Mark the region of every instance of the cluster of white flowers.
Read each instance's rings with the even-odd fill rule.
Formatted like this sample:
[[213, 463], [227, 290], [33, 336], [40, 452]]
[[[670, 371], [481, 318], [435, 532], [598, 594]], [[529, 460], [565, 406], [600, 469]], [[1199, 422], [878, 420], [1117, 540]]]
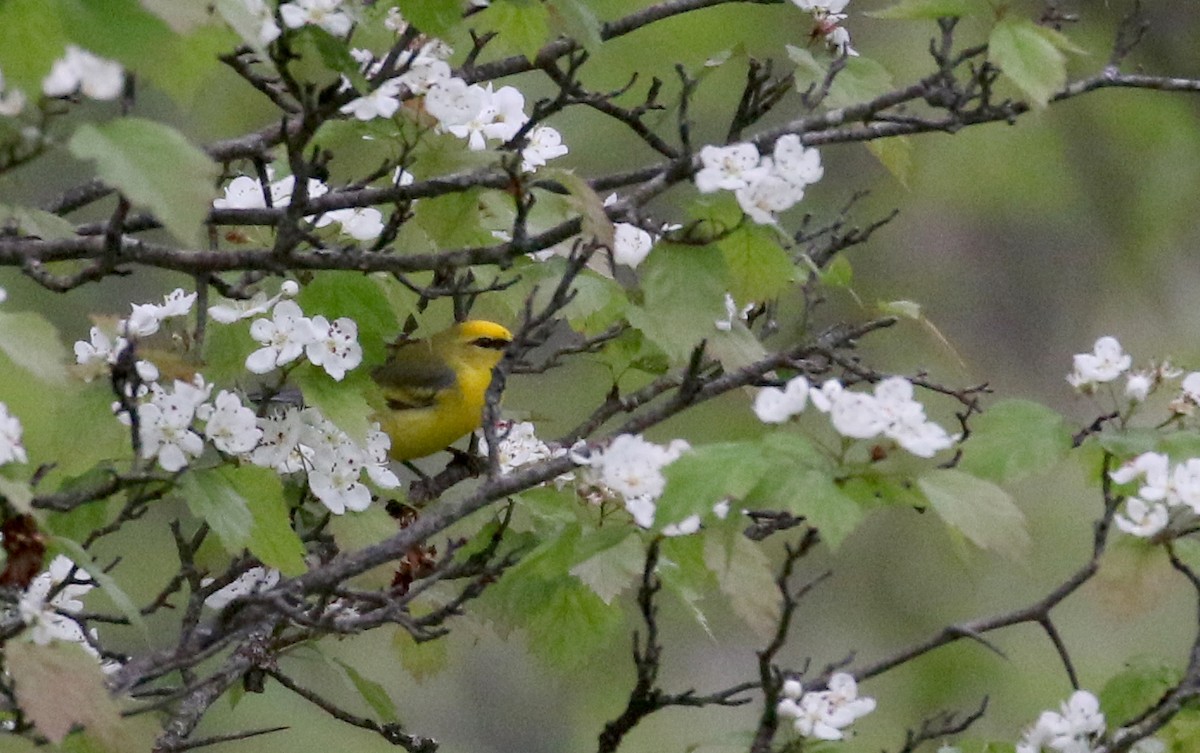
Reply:
[[1165, 454], [1148, 452], [1136, 457], [1109, 474], [1113, 481], [1119, 484], [1130, 483], [1141, 478], [1141, 485], [1136, 494], [1126, 498], [1124, 514], [1117, 514], [1113, 520], [1119, 528], [1129, 534], [1146, 538], [1154, 536], [1167, 526], [1172, 511], [1186, 508], [1200, 516], [1200, 458], [1192, 458], [1173, 465]]
[[[305, 218], [320, 229], [337, 221], [343, 232], [358, 241], [372, 241], [381, 234], [384, 226], [380, 210], [370, 207], [355, 208], [351, 207], [329, 211], [317, 216], [310, 216]], [[252, 209], [265, 208], [267, 203], [262, 186], [255, 178], [248, 176], [237, 176], [224, 189], [224, 196], [213, 201], [214, 209]], [[273, 170], [268, 167], [268, 179], [272, 181], [268, 186], [272, 206], [277, 208], [289, 206], [294, 190], [295, 176], [287, 176], [277, 181], [273, 181]], [[330, 190], [322, 181], [310, 177], [307, 183], [307, 195], [309, 199], [318, 198]]]
[[872, 712], [877, 705], [873, 698], [858, 696], [857, 684], [852, 676], [846, 673], [838, 673], [831, 676], [825, 690], [804, 692], [802, 684], [798, 680], [790, 679], [784, 682], [781, 692], [783, 696], [777, 706], [777, 714], [781, 717], [793, 720], [793, 728], [800, 736], [825, 740], [840, 740], [845, 737], [847, 728], [859, 718]]
[[[128, 344], [130, 338], [148, 337], [157, 333], [166, 320], [188, 315], [197, 297], [196, 293], [187, 293], [182, 289], [177, 289], [165, 296], [162, 304], [133, 304], [129, 318], [120, 319], [111, 327], [92, 326], [88, 341], [77, 341], [73, 347], [79, 373], [86, 381], [102, 373], [115, 363]], [[135, 365], [139, 378], [148, 383], [157, 380], [159, 376], [157, 367], [148, 361], [138, 360]]]
[[1063, 753], [1091, 753], [1094, 744], [1104, 732], [1105, 720], [1096, 697], [1088, 691], [1080, 690], [1073, 693], [1069, 699], [1061, 705], [1061, 712], [1047, 711], [1042, 712], [1033, 727], [1026, 731], [1016, 748], [1017, 753], [1040, 753], [1047, 750]]
[[1103, 336], [1095, 341], [1092, 352], [1073, 355], [1073, 369], [1066, 379], [1081, 394], [1090, 395], [1095, 394], [1100, 385], [1114, 382], [1124, 375], [1126, 380], [1123, 392], [1125, 399], [1131, 404], [1142, 403], [1164, 384], [1182, 377], [1178, 393], [1170, 403], [1170, 411], [1181, 416], [1193, 416], [1200, 405], [1200, 372], [1187, 373], [1168, 362], [1154, 363], [1144, 369], [1132, 370], [1132, 357], [1125, 352], [1117, 339], [1110, 336]]
[[[260, 566], [250, 568], [237, 578], [225, 586], [211, 594], [205, 600], [205, 606], [215, 610], [220, 610], [237, 598], [270, 589], [278, 583], [280, 576], [279, 571], [273, 568], [267, 568]], [[206, 586], [213, 582], [213, 578], [204, 578], [201, 582], [201, 586]]]
[[[1060, 707], [1060, 711], [1043, 711], [1031, 729], [1026, 731], [1015, 749], [1016, 753], [1091, 753], [1099, 746], [1105, 730], [1105, 718], [1100, 708], [1098, 699], [1089, 691], [1077, 690]], [[1167, 747], [1162, 741], [1148, 736], [1138, 741], [1129, 749], [1131, 753], [1163, 753]], [[1117, 730], [1118, 739], [1122, 730]]]
[[[485, 85], [471, 84], [453, 75], [447, 60], [453, 49], [440, 40], [433, 39], [426, 42], [410, 56], [400, 61], [404, 72], [381, 82], [370, 92], [347, 103], [340, 111], [362, 121], [392, 117], [398, 111], [403, 88], [413, 95], [424, 95], [424, 110], [438, 121], [438, 129], [466, 140], [471, 151], [483, 151], [490, 142], [507, 143], [527, 124], [524, 95], [514, 87], [504, 86], [497, 90], [489, 83]], [[540, 125], [528, 131], [522, 151], [522, 170], [529, 172], [568, 152], [560, 133], [552, 127]], [[380, 64], [374, 54], [367, 50], [356, 49], [351, 52], [368, 77], [378, 74]], [[389, 29], [401, 34], [408, 26], [399, 12], [391, 9], [385, 23]], [[350, 81], [343, 81], [343, 87], [350, 88]]]
[[580, 480], [584, 487], [592, 490], [602, 498], [619, 498], [638, 525], [648, 529], [655, 524], [656, 501], [663, 493], [667, 481], [661, 470], [691, 447], [685, 440], [675, 439], [667, 447], [650, 442], [639, 435], [623, 434], [613, 439], [607, 447], [588, 452], [578, 448], [571, 448], [571, 459], [585, 468]]
[[839, 24], [848, 16], [843, 12], [850, 0], [791, 0], [797, 7], [812, 14], [814, 23], [813, 36], [822, 38], [828, 47], [839, 55], [857, 56], [858, 52], [850, 46], [850, 36], [848, 31]]
[[849, 391], [837, 380], [829, 380], [814, 389], [802, 375], [790, 380], [783, 388], [765, 387], [755, 396], [754, 411], [764, 423], [783, 423], [803, 411], [809, 399], [820, 412], [828, 414], [834, 429], [843, 436], [854, 439], [868, 439], [881, 435], [893, 440], [910, 453], [926, 459], [953, 445], [958, 438], [927, 418], [922, 404], [913, 398], [913, 384], [907, 379], [897, 376], [884, 379], [875, 386], [873, 394]]
[[[79, 623], [68, 615], [80, 613], [84, 606], [80, 598], [92, 590], [94, 584], [89, 574], [64, 555], [58, 555], [51, 562], [48, 568], [34, 578], [20, 598], [17, 609], [23, 622], [30, 627], [30, 637], [36, 644], [45, 645], [57, 640], [78, 643], [90, 654], [99, 659], [99, 654], [85, 635]], [[96, 635], [94, 629], [90, 635], [94, 639]], [[106, 665], [106, 669], [113, 668], [114, 664]]]
[[823, 175], [819, 152], [815, 149], [804, 147], [798, 135], [786, 134], [776, 141], [772, 156], [761, 156], [755, 144], [739, 143], [722, 147], [707, 145], [700, 151], [701, 169], [695, 174], [695, 183], [700, 192], [709, 193], [721, 190], [733, 190], [741, 209], [758, 224], [775, 224], [777, 214], [790, 208], [803, 198], [806, 186], [819, 181]]
[[119, 63], [99, 57], [74, 45], [68, 45], [63, 58], [54, 63], [49, 74], [43, 80], [42, 85], [43, 93], [51, 97], [60, 97], [72, 95], [77, 91], [88, 97], [99, 100], [112, 100], [119, 96], [124, 86], [124, 71]]
[[18, 418], [9, 414], [7, 405], [0, 401], [0, 466], [15, 461], [23, 464], [28, 462], [26, 451], [22, 443], [23, 428]]
[[314, 365], [322, 368], [337, 381], [341, 381], [347, 372], [361, 364], [363, 351], [357, 340], [357, 324], [350, 318], [342, 317], [330, 322], [324, 316], [306, 317], [294, 300], [282, 300], [275, 304], [270, 319], [260, 318], [253, 321], [250, 328], [250, 336], [262, 346], [247, 357], [245, 366], [251, 373], [266, 374], [297, 359], [303, 354]]
[[[136, 368], [144, 383], [126, 398], [136, 402], [142, 459], [154, 460], [167, 472], [178, 472], [204, 453], [206, 439], [217, 451], [284, 473], [305, 472], [311, 493], [334, 514], [365, 509], [371, 502], [371, 492], [362, 481], [363, 473], [379, 488], [397, 488], [400, 480], [387, 468], [390, 439], [375, 425], [362, 447], [312, 408], [287, 410], [261, 418], [235, 393], [222, 389], [212, 398], [214, 387], [198, 374], [191, 380], [160, 384], [157, 367], [141, 360]], [[250, 334], [261, 346], [246, 359], [246, 369], [262, 375], [303, 356], [338, 381], [363, 360], [355, 321], [342, 317], [331, 322], [322, 316], [306, 317], [292, 298], [300, 290], [294, 281], [286, 281], [272, 298], [261, 292], [247, 301], [230, 301], [209, 307], [211, 320], [226, 324], [268, 314], [251, 322]], [[94, 376], [113, 365], [130, 338], [155, 334], [165, 319], [188, 314], [197, 297], [178, 289], [165, 297], [162, 304], [135, 304], [129, 318], [117, 322], [118, 336], [93, 326], [89, 340], [75, 343], [76, 360], [87, 376]], [[0, 403], [0, 461], [7, 455], [24, 461], [19, 422], [8, 420], [6, 408]], [[133, 421], [119, 401], [113, 409], [127, 426]]]
[[[502, 420], [495, 423], [495, 433], [499, 440], [497, 450], [501, 475], [507, 475], [517, 468], [537, 462], [566, 455], [567, 449], [552, 447], [536, 437], [534, 424], [527, 422], [517, 422]], [[488, 443], [480, 431], [480, 450], [484, 455], [488, 454]]]
[[342, 514], [347, 510], [364, 511], [371, 502], [370, 490], [362, 481], [363, 472], [375, 486], [385, 489], [397, 488], [401, 482], [389, 468], [387, 452], [390, 446], [390, 438], [375, 424], [368, 433], [366, 447], [360, 445], [313, 408], [298, 409], [294, 407], [256, 421], [262, 432], [261, 440], [248, 454], [249, 461], [260, 466], [272, 468], [282, 475], [306, 470], [309, 489], [318, 500], [334, 514]]

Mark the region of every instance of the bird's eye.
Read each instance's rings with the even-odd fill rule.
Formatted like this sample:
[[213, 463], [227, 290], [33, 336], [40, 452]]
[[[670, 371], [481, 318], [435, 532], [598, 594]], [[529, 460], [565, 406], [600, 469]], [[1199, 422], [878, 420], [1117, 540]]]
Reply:
[[477, 347], [499, 350], [504, 350], [508, 345], [510, 341], [499, 338], [490, 338], [486, 337], [473, 340], [471, 344]]

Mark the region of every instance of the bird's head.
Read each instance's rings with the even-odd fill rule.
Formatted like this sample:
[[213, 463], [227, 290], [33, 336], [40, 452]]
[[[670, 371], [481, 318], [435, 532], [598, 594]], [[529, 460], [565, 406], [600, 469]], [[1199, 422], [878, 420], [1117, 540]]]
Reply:
[[443, 342], [446, 351], [463, 360], [477, 364], [485, 364], [490, 368], [499, 363], [505, 349], [512, 341], [513, 337], [512, 333], [502, 325], [486, 320], [470, 320], [453, 325], [438, 336], [446, 338]]

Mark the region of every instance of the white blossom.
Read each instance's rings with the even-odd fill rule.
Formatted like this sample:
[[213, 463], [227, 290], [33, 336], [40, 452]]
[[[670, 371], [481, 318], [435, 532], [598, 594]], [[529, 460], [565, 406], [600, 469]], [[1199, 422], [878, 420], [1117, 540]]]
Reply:
[[613, 259], [616, 263], [635, 268], [649, 255], [654, 241], [650, 234], [636, 225], [621, 222], [614, 225]]
[[74, 45], [68, 45], [62, 58], [56, 61], [42, 83], [43, 93], [50, 97], [59, 97], [71, 95], [78, 90], [88, 97], [99, 100], [112, 100], [120, 95], [124, 85], [124, 71], [119, 63], [99, 57]]
[[667, 447], [650, 442], [639, 435], [622, 434], [613, 439], [607, 447], [587, 454], [574, 450], [570, 453], [574, 461], [589, 468], [588, 479], [602, 494], [619, 497], [638, 525], [648, 528], [653, 525], [656, 501], [665, 489], [666, 479], [661, 470], [690, 448], [684, 440], [674, 440]]
[[243, 405], [240, 399], [234, 393], [222, 390], [214, 400], [213, 409], [207, 420], [205, 428], [205, 436], [222, 452], [238, 455], [250, 452], [257, 444], [264, 432], [257, 426], [257, 419], [253, 410]]
[[305, 354], [311, 363], [322, 368], [337, 381], [342, 381], [347, 371], [356, 367], [362, 362], [362, 349], [357, 340], [357, 325], [352, 319], [345, 317], [339, 318], [330, 324], [324, 316], [316, 316], [311, 319], [313, 338], [305, 347]]
[[336, 36], [343, 36], [351, 30], [352, 20], [341, 8], [342, 0], [293, 0], [280, 5], [279, 13], [285, 25], [289, 28], [298, 28], [305, 25], [316, 25]]
[[148, 402], [140, 406], [138, 413], [142, 457], [147, 460], [157, 458], [159, 465], [168, 472], [175, 472], [185, 467], [191, 459], [199, 456], [203, 450], [203, 439], [190, 429], [199, 405], [197, 399], [204, 390], [177, 380], [171, 393], [155, 385]]
[[782, 689], [783, 697], [776, 709], [780, 717], [792, 719], [794, 730], [803, 737], [825, 740], [842, 740], [845, 736], [845, 730], [858, 719], [874, 710], [876, 705], [873, 698], [859, 697], [855, 680], [850, 674], [836, 673], [829, 678], [827, 690], [803, 692], [801, 684], [792, 678], [786, 681]]
[[1111, 336], [1103, 336], [1096, 341], [1092, 353], [1076, 354], [1073, 359], [1074, 369], [1067, 377], [1069, 383], [1077, 389], [1084, 392], [1091, 391], [1097, 384], [1112, 382], [1131, 367], [1132, 357], [1124, 353], [1119, 342]]
[[357, 120], [368, 121], [377, 118], [390, 118], [396, 113], [400, 106], [399, 95], [402, 82], [397, 77], [383, 82], [372, 91], [361, 97], [356, 98], [340, 108], [340, 112], [353, 115]]
[[1098, 700], [1088, 691], [1078, 690], [1061, 707], [1060, 712], [1046, 711], [1041, 714], [1035, 724], [1027, 731], [1016, 747], [1017, 753], [1040, 753], [1045, 750], [1061, 753], [1090, 753], [1093, 749], [1093, 744], [1103, 732], [1105, 725], [1104, 715], [1100, 712]]
[[23, 429], [19, 419], [9, 414], [7, 405], [0, 401], [0, 466], [10, 462], [28, 463], [26, 451], [22, 443], [22, 437]]
[[735, 190], [748, 187], [764, 172], [759, 166], [761, 158], [756, 147], [749, 143], [740, 143], [722, 147], [707, 145], [701, 149], [700, 156], [702, 167], [696, 174], [694, 180], [700, 193], [710, 193], [719, 190]]
[[481, 87], [468, 85], [464, 80], [457, 78], [448, 78], [431, 86], [425, 96], [424, 105], [427, 112], [439, 121], [440, 125], [444, 128], [470, 123], [478, 117], [486, 105], [486, 91]]
[[303, 469], [303, 456], [299, 448], [300, 436], [303, 425], [299, 409], [292, 407], [269, 416], [257, 418], [257, 425], [262, 431], [261, 439], [256, 447], [250, 453], [249, 461], [258, 466], [272, 468], [282, 474], [298, 472]]
[[557, 130], [549, 126], [539, 125], [530, 131], [526, 138], [527, 143], [521, 152], [522, 162], [521, 169], [525, 172], [531, 172], [544, 165], [550, 160], [568, 154], [568, 147], [563, 143], [561, 135]]
[[1119, 513], [1114, 516], [1114, 523], [1123, 531], [1131, 535], [1144, 538], [1153, 537], [1165, 528], [1169, 521], [1169, 514], [1165, 505], [1159, 502], [1148, 503], [1137, 497], [1131, 497], [1126, 500], [1124, 514]]
[[253, 373], [265, 374], [298, 358], [309, 344], [314, 342], [316, 335], [312, 320], [303, 316], [298, 304], [286, 299], [275, 306], [270, 320], [264, 318], [255, 320], [251, 325], [250, 332], [252, 338], [264, 345], [246, 358], [245, 367]]
[[262, 0], [242, 0], [251, 15], [259, 24], [259, 29], [256, 35], [256, 40], [259, 45], [265, 46], [280, 36], [281, 30], [275, 20], [272, 8]]
[[[67, 615], [82, 611], [84, 605], [80, 599], [94, 587], [89, 574], [64, 555], [57, 555], [51, 562], [48, 568], [33, 579], [22, 595], [18, 604], [18, 611], [22, 619], [31, 629], [30, 636], [35, 643], [45, 645], [55, 640], [63, 640], [80, 644], [90, 653], [97, 654], [86, 639], [79, 623]], [[53, 597], [49, 598], [50, 592], [65, 582]]]
[[765, 423], [783, 423], [803, 411], [807, 403], [809, 391], [809, 381], [803, 376], [797, 376], [787, 382], [784, 388], [772, 387], [762, 388], [754, 398], [754, 411], [759, 420]]

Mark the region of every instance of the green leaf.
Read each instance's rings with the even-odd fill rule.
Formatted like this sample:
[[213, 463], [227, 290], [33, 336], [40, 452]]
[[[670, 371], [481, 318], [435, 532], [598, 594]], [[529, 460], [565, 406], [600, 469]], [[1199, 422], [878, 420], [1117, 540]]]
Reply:
[[9, 640], [5, 648], [6, 669], [13, 678], [17, 703], [37, 729], [53, 743], [61, 743], [76, 724], [84, 726], [111, 750], [132, 749], [123, 731], [119, 709], [104, 684], [104, 675], [96, 658], [86, 653], [82, 647], [72, 642], [58, 641], [43, 645], [23, 641]]
[[[238, 35], [247, 44], [261, 53], [265, 52], [266, 47], [260, 40], [260, 31], [262, 27], [262, 22], [249, 8], [244, 0], [216, 0], [215, 5], [216, 10], [225, 21]], [[264, 59], [270, 64], [268, 59], [264, 54]]]
[[374, 411], [367, 398], [368, 393], [377, 392], [378, 388], [366, 373], [360, 369], [348, 373], [342, 381], [336, 381], [321, 369], [305, 365], [293, 372], [292, 376], [296, 384], [301, 390], [306, 405], [317, 408], [321, 414], [356, 442], [364, 447]]
[[181, 242], [200, 243], [201, 227], [210, 207], [218, 168], [203, 152], [188, 142], [179, 132], [165, 125], [138, 118], [128, 117], [99, 125], [82, 124], [67, 145], [76, 158], [95, 160], [99, 177], [116, 188], [132, 202], [147, 207]]
[[798, 66], [795, 75], [796, 89], [802, 93], [808, 91], [809, 87], [818, 82], [823, 81], [827, 73], [827, 68], [819, 62], [807, 48], [790, 45], [786, 45], [785, 50], [790, 60]]
[[1200, 711], [1184, 706], [1156, 736], [1166, 744], [1168, 753], [1191, 753], [1200, 748]]
[[[642, 573], [643, 548], [639, 539], [630, 528], [608, 527], [598, 532], [605, 534], [604, 546], [572, 567], [569, 572], [589, 587], [606, 605], [612, 603], [613, 599], [638, 581]], [[616, 530], [616, 535], [607, 533]]]
[[381, 684], [365, 677], [350, 665], [334, 657], [333, 661], [341, 667], [355, 689], [363, 699], [375, 712], [382, 721], [386, 723], [397, 724], [401, 723], [394, 704], [386, 690]]
[[719, 362], [727, 372], [749, 366], [765, 357], [767, 352], [761, 341], [749, 330], [745, 323], [735, 318], [728, 330], [716, 330], [708, 342], [708, 353]]
[[397, 523], [386, 511], [383, 505], [373, 505], [360, 513], [332, 517], [328, 527], [341, 551], [355, 551], [380, 542], [397, 533]]
[[531, 640], [529, 646], [533, 654], [554, 665], [567, 668], [577, 665], [610, 642], [618, 632], [623, 623], [620, 610], [608, 606], [591, 588], [572, 577], [566, 576], [550, 581], [543, 581], [541, 587], [545, 597], [524, 623]]
[[599, 244], [612, 250], [614, 243], [614, 225], [607, 215], [601, 197], [584, 179], [573, 171], [560, 168], [543, 168], [537, 173], [541, 179], [556, 181], [566, 188], [571, 198], [570, 204], [580, 215], [582, 223], [581, 233], [584, 238], [593, 238]]
[[913, 149], [911, 140], [906, 136], [896, 136], [896, 137], [877, 139], [866, 142], [865, 146], [899, 183], [907, 189], [913, 170]]
[[51, 542], [51, 550], [59, 550], [87, 572], [119, 611], [128, 619], [130, 624], [138, 629], [148, 639], [148, 629], [137, 606], [111, 576], [107, 574], [77, 542], [56, 535]]
[[398, 653], [401, 665], [418, 684], [436, 675], [446, 668], [448, 661], [448, 642], [439, 638], [417, 642], [405, 628], [397, 627], [393, 635], [392, 645]]
[[594, 50], [602, 43], [601, 24], [593, 10], [585, 0], [549, 0], [549, 19], [553, 36], [565, 36], [573, 39], [589, 51]]
[[462, 18], [463, 3], [459, 0], [400, 0], [399, 7], [404, 18], [424, 34], [435, 37], [447, 37]]
[[623, 319], [623, 313], [628, 302], [623, 290], [615, 281], [588, 271], [578, 275], [572, 286], [575, 296], [563, 310], [563, 314], [567, 319], [573, 329], [586, 335], [594, 335], [603, 331], [613, 324]]
[[830, 462], [814, 445], [801, 435], [784, 432], [777, 432], [762, 438], [763, 455], [770, 464], [770, 470], [746, 498], [745, 505], [752, 508], [785, 511], [804, 518], [821, 533], [822, 540], [835, 550], [863, 519], [862, 509], [855, 500], [843, 492], [835, 482]]
[[345, 42], [318, 25], [306, 24], [294, 35], [293, 42], [302, 50], [301, 57], [304, 57], [304, 47], [311, 47], [328, 70], [335, 72], [349, 80], [358, 91], [363, 91], [366, 85], [366, 80], [359, 65], [350, 54], [349, 48]]
[[[165, 91], [182, 108], [191, 108], [199, 96], [209, 91], [222, 74], [223, 68], [219, 63], [219, 56], [238, 45], [239, 37], [233, 30], [222, 24], [195, 29], [186, 36], [174, 37], [157, 52], [161, 62], [148, 68], [154, 84]], [[269, 65], [268, 61], [261, 59], [260, 65]], [[155, 0], [162, 3], [168, 0]]]
[[694, 222], [689, 226], [688, 241], [705, 241], [722, 237], [739, 227], [742, 222], [744, 213], [732, 192], [723, 191], [712, 194], [701, 195], [688, 206], [688, 215]]
[[247, 501], [235, 486], [226, 468], [193, 471], [180, 477], [178, 488], [193, 515], [205, 521], [218, 537], [227, 552], [236, 556], [245, 549], [250, 539], [254, 520]]
[[177, 33], [184, 34], [206, 24], [210, 19], [208, 7], [210, 0], [140, 0], [142, 5], [165, 22]]
[[675, 362], [686, 361], [697, 344], [715, 331], [714, 321], [724, 318], [724, 294], [729, 285], [722, 252], [715, 246], [690, 246], [660, 241], [640, 268], [644, 305], [630, 308], [627, 314], [630, 324], [641, 331]]
[[306, 550], [298, 535], [292, 527], [287, 504], [284, 498], [282, 483], [278, 475], [270, 469], [253, 466], [243, 466], [226, 470], [227, 478], [245, 499], [252, 517], [252, 522], [247, 548], [264, 564], [278, 570], [285, 576], [292, 577], [302, 574], [307, 570], [305, 559]]
[[879, 10], [866, 12], [864, 15], [880, 19], [916, 20], [921, 19], [957, 18], [971, 14], [975, 4], [974, 0], [901, 0], [895, 4]]
[[0, 205], [0, 227], [10, 228], [18, 235], [37, 237], [46, 240], [69, 238], [75, 236], [74, 225], [61, 217], [46, 211], [29, 207]]
[[970, 434], [960, 468], [976, 476], [999, 483], [1006, 483], [1048, 470], [1065, 457], [1072, 445], [1072, 437], [1060, 414], [1040, 404], [1022, 400], [1011, 400], [998, 403], [972, 421]]
[[1119, 459], [1130, 458], [1143, 453], [1157, 450], [1158, 444], [1161, 437], [1161, 432], [1154, 429], [1136, 427], [1118, 430], [1106, 427], [1100, 434], [1094, 436], [1099, 445]]
[[415, 221], [440, 248], [457, 248], [492, 243], [496, 240], [481, 227], [479, 209], [479, 190], [470, 190], [447, 195], [422, 199], [416, 205], [414, 211]]
[[838, 255], [821, 271], [821, 280], [826, 286], [848, 288], [853, 280], [853, 267], [845, 255]]
[[54, 4], [41, 0], [4, 0], [0, 5], [0, 71], [4, 75], [6, 87], [20, 88], [33, 100], [40, 93], [42, 80], [49, 72], [54, 61], [62, 55], [66, 42], [60, 19], [62, 11]]
[[752, 224], [745, 224], [716, 243], [723, 253], [729, 279], [729, 291], [738, 302], [764, 301], [775, 298], [786, 290], [796, 278], [796, 269], [790, 257], [780, 245], [776, 232], [771, 227]]
[[0, 348], [12, 362], [26, 370], [45, 387], [54, 387], [64, 384], [67, 380], [66, 364], [68, 359], [68, 353], [61, 341], [57, 329], [38, 312], [26, 312], [0, 311]]
[[891, 74], [879, 63], [865, 57], [849, 57], [845, 66], [836, 76], [830, 88], [826, 101], [830, 107], [839, 108], [870, 101], [883, 94], [892, 90], [893, 82]]
[[989, 482], [953, 469], [933, 471], [917, 479], [918, 485], [929, 501], [931, 506], [948, 525], [960, 532], [979, 547], [994, 551], [1010, 559], [1021, 559], [1028, 551], [1030, 543], [1023, 515], [1006, 492]]
[[659, 528], [665, 525], [676, 523], [693, 514], [704, 516], [710, 515], [714, 505], [726, 498], [741, 500], [758, 484], [764, 473], [774, 469], [757, 441], [725, 443], [694, 447], [664, 469], [667, 485], [656, 505], [655, 525]]
[[15, 480], [0, 476], [0, 499], [2, 499], [18, 513], [23, 514], [31, 513], [33, 508], [31, 504], [34, 496], [33, 491], [28, 482]]
[[918, 321], [922, 319], [921, 305], [915, 302], [906, 300], [895, 300], [897, 301], [882, 302], [876, 305], [880, 313]]
[[1181, 462], [1194, 457], [1200, 457], [1200, 432], [1192, 430], [1174, 431], [1160, 436], [1157, 448], [1160, 452], [1164, 453], [1177, 462]]
[[495, 0], [481, 16], [497, 34], [498, 42], [513, 49], [532, 61], [542, 47], [550, 38], [550, 13], [540, 0]]
[[136, 0], [55, 0], [62, 10], [61, 20], [68, 36], [78, 45], [98, 55], [117, 60], [140, 75], [156, 76], [151, 70], [155, 51], [169, 44], [175, 35], [163, 20], [150, 13]]
[[1043, 33], [1048, 30], [1026, 19], [1008, 16], [999, 21], [993, 29], [989, 39], [988, 52], [989, 60], [1028, 97], [1034, 107], [1044, 107], [1053, 95], [1062, 90], [1066, 83], [1067, 77], [1065, 57], [1056, 42]]
[[1108, 680], [1099, 693], [1101, 707], [1111, 728], [1125, 725], [1154, 705], [1166, 692], [1180, 681], [1182, 672], [1162, 660], [1146, 656], [1139, 656], [1127, 661], [1123, 670]]
[[707, 538], [704, 550], [706, 565], [716, 576], [721, 590], [729, 599], [732, 609], [760, 638], [767, 639], [773, 635], [780, 617], [781, 599], [769, 559], [751, 540], [735, 532], [724, 543], [715, 537]]

